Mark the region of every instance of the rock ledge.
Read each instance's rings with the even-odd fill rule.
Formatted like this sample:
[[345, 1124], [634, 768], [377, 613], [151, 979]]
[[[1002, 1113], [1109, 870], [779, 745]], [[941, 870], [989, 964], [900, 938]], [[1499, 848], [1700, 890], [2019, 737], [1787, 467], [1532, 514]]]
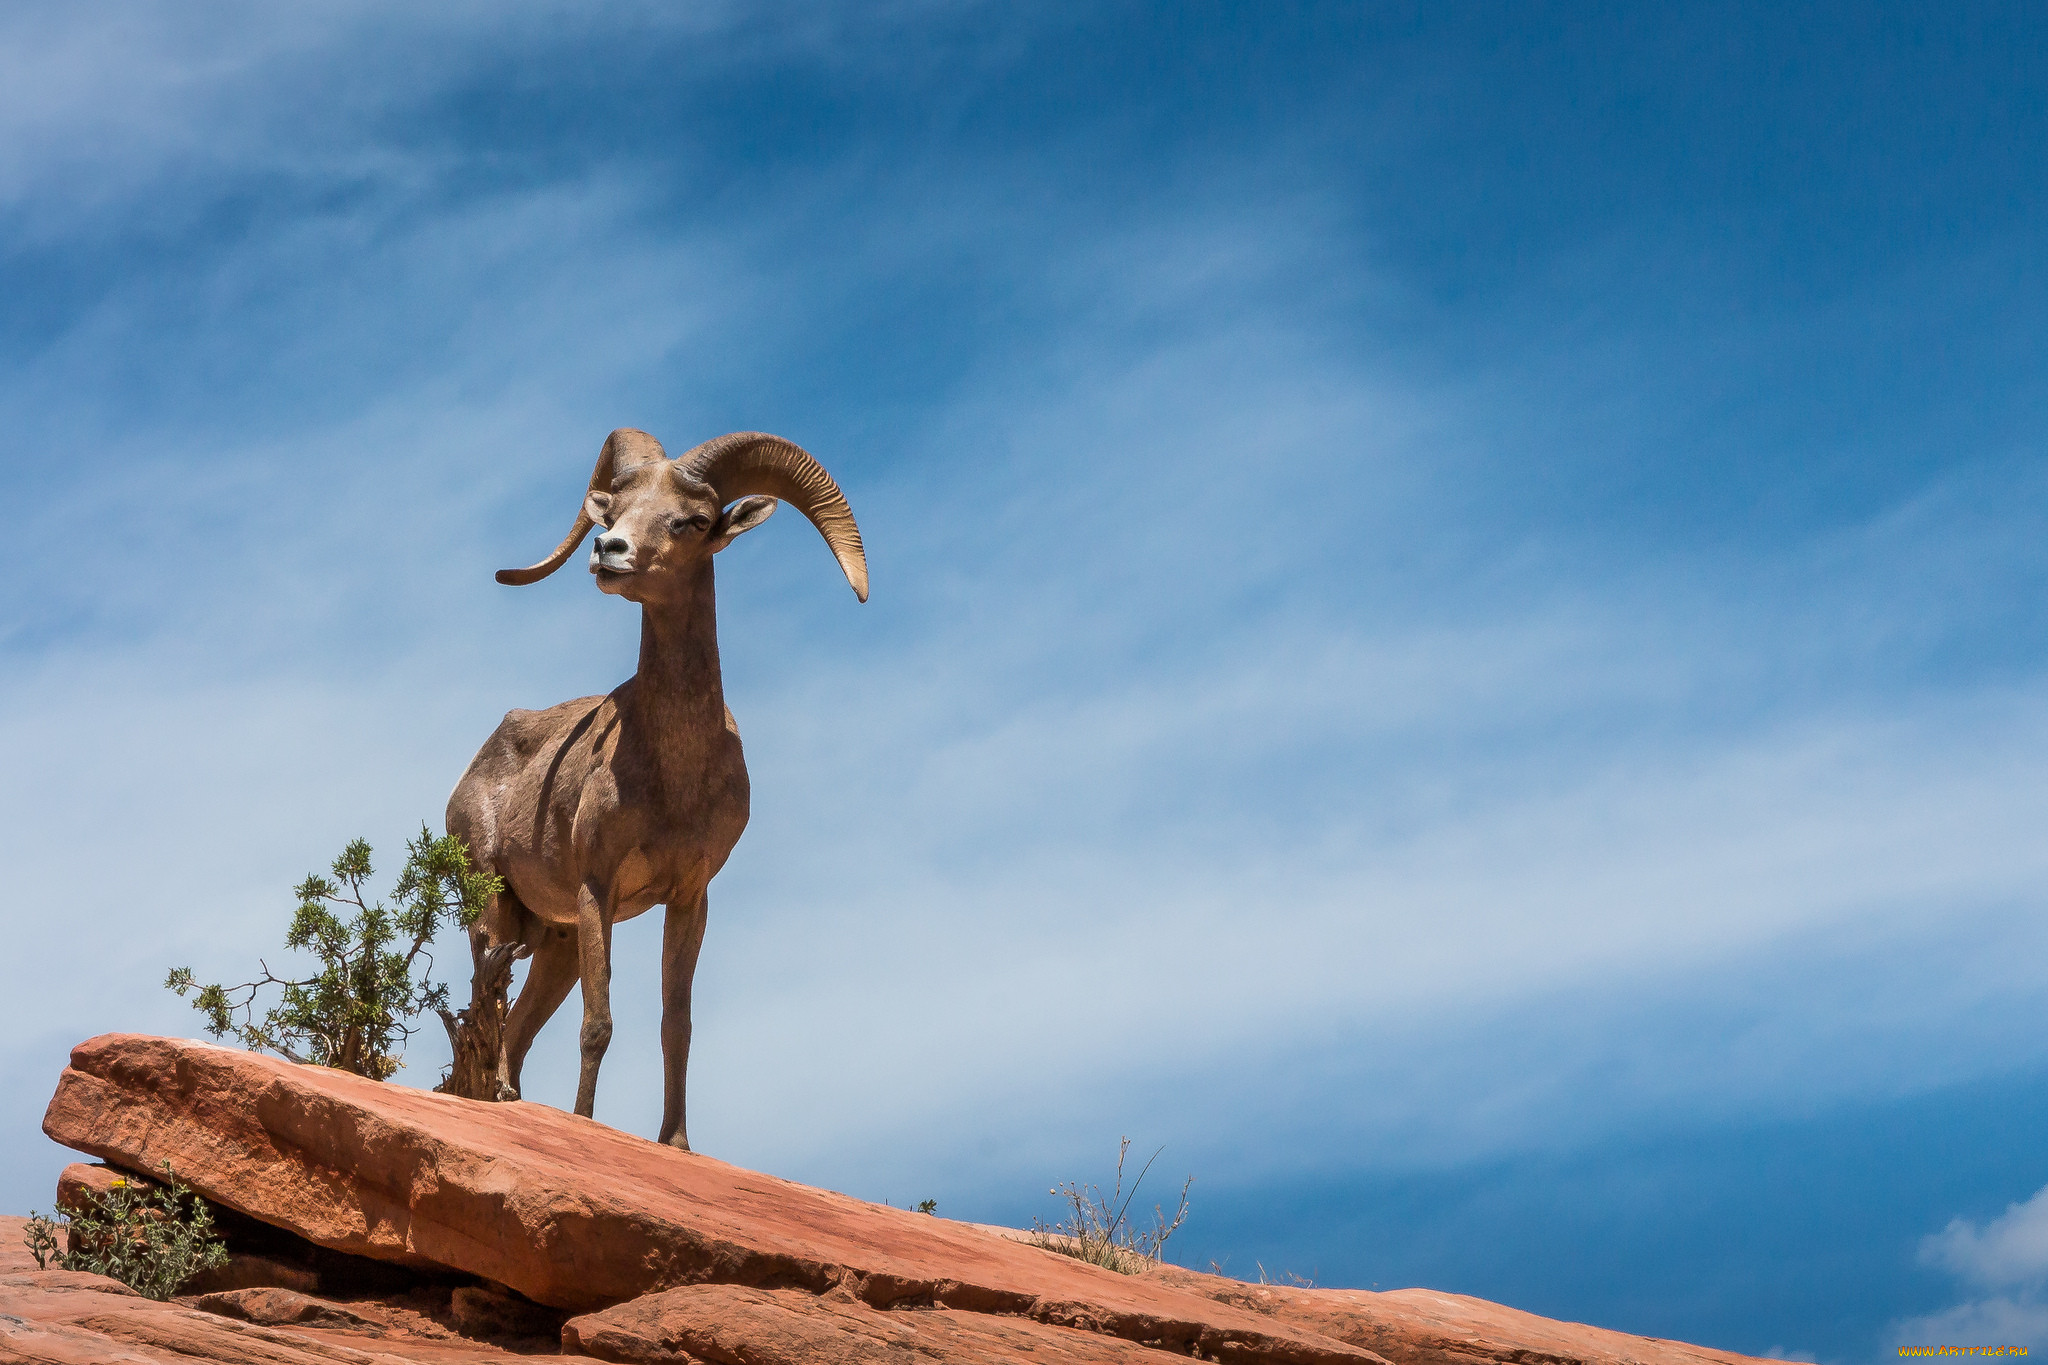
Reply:
[[[1592, 1365], [1733, 1365], [1744, 1357], [1533, 1317], [1471, 1299], [1416, 1290], [1376, 1293], [1257, 1286], [1168, 1268], [1138, 1276], [1116, 1275], [969, 1225], [870, 1204], [670, 1149], [539, 1104], [477, 1104], [200, 1042], [106, 1034], [75, 1049], [44, 1120], [50, 1137], [125, 1170], [149, 1172], [168, 1160], [181, 1179], [223, 1208], [230, 1237], [268, 1242], [242, 1250], [247, 1286], [181, 1305], [150, 1304], [101, 1281], [23, 1265], [12, 1219], [0, 1272], [0, 1360], [483, 1360], [550, 1347], [596, 1359], [643, 1362], [1042, 1362], [1053, 1365], [1198, 1359], [1278, 1365], [1429, 1365], [1582, 1361]], [[66, 1173], [72, 1195], [96, 1183], [89, 1167]], [[102, 1335], [102, 1355], [81, 1354], [81, 1333]]]

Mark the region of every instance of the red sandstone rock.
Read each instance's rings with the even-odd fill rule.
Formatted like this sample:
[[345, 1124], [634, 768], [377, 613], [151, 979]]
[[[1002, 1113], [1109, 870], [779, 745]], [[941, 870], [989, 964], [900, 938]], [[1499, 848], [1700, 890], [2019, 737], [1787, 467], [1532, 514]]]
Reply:
[[[476, 1325], [519, 1295], [583, 1313], [563, 1329], [564, 1344], [605, 1360], [765, 1364], [1040, 1361], [1053, 1365], [1159, 1361], [1163, 1352], [1208, 1360], [1423, 1365], [1737, 1365], [1749, 1358], [1535, 1317], [1478, 1300], [1414, 1289], [1382, 1293], [1259, 1286], [1168, 1268], [1125, 1278], [1019, 1243], [1016, 1235], [863, 1203], [675, 1151], [536, 1104], [482, 1105], [198, 1043], [111, 1035], [77, 1048], [44, 1123], [51, 1137], [133, 1169], [170, 1159], [180, 1178], [224, 1207], [223, 1224], [245, 1214], [313, 1240], [339, 1270], [370, 1265], [335, 1255], [346, 1251], [415, 1267], [451, 1267], [496, 1283], [458, 1290]], [[353, 1334], [302, 1323], [294, 1336], [124, 1296], [113, 1282], [49, 1271], [22, 1286], [5, 1273], [25, 1259], [0, 1248], [0, 1312], [21, 1322], [43, 1354], [17, 1352], [0, 1319], [0, 1365], [13, 1360], [485, 1361], [506, 1356], [458, 1341], [397, 1299], [351, 1299], [346, 1311], [377, 1325]], [[66, 1174], [67, 1189], [113, 1178], [79, 1166]], [[430, 1313], [459, 1324], [444, 1281]], [[75, 1354], [93, 1339], [140, 1354]]]
[[697, 1285], [663, 1291], [599, 1313], [571, 1319], [563, 1331], [564, 1347], [602, 1360], [637, 1365], [694, 1365], [698, 1361], [741, 1362], [751, 1365], [933, 1365], [1012, 1365], [1023, 1360], [1039, 1365], [1160, 1365], [1189, 1358], [1120, 1339], [1020, 1318], [943, 1309], [880, 1311], [847, 1297], [817, 1296], [801, 1290], [769, 1290], [730, 1285]]
[[508, 1365], [526, 1358], [479, 1343], [427, 1340], [387, 1331], [381, 1339], [367, 1334], [327, 1330], [311, 1325], [284, 1330], [241, 1322], [182, 1305], [145, 1300], [114, 1280], [77, 1272], [36, 1269], [21, 1242], [26, 1219], [0, 1216], [0, 1365], [190, 1365], [213, 1361], [225, 1365]]
[[1214, 1300], [1254, 1311], [1381, 1354], [1398, 1365], [1524, 1365], [1537, 1361], [1566, 1361], [1581, 1365], [1759, 1365], [1758, 1358], [1539, 1317], [1479, 1299], [1417, 1288], [1382, 1292], [1258, 1285], [1163, 1266], [1145, 1277], [1176, 1285]]
[[837, 1286], [877, 1309], [902, 1303], [1024, 1316], [1223, 1360], [1330, 1365], [1371, 1359], [1354, 1347], [1167, 1285], [1122, 1276], [957, 1224], [798, 1185], [650, 1142], [541, 1105], [477, 1103], [204, 1043], [108, 1034], [76, 1048], [46, 1115], [44, 1129], [54, 1140], [134, 1170], [170, 1160], [179, 1177], [208, 1198], [327, 1247], [413, 1266], [448, 1266], [499, 1282], [538, 1302], [577, 1311], [599, 1310], [659, 1289], [708, 1281], [824, 1292]]
[[312, 1324], [339, 1327], [381, 1334], [381, 1327], [373, 1320], [339, 1305], [291, 1290], [267, 1286], [205, 1293], [184, 1300], [188, 1306], [213, 1314], [269, 1326]]
[[155, 1189], [159, 1182], [101, 1164], [71, 1163], [60, 1172], [56, 1198], [57, 1206], [68, 1213], [87, 1211], [99, 1197], [113, 1194], [117, 1181], [141, 1186], [146, 1190]]
[[310, 1295], [319, 1291], [318, 1276], [310, 1270], [265, 1256], [231, 1252], [226, 1264], [203, 1272], [180, 1287], [180, 1294], [198, 1295], [272, 1289]]

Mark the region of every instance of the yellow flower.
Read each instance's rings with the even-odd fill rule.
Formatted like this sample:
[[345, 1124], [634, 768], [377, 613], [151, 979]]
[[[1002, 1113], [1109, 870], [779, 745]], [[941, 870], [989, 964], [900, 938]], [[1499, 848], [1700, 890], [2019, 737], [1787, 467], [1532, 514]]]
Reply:
[[111, 1181], [111, 1188], [126, 1188], [129, 1182], [124, 1179], [116, 1178]]

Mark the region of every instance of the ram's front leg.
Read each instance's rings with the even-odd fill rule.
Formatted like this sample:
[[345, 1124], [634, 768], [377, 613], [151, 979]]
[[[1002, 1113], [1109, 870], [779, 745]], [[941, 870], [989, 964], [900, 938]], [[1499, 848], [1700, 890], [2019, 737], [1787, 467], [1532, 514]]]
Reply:
[[581, 1064], [575, 1113], [587, 1117], [594, 1116], [594, 1098], [599, 1067], [614, 1029], [609, 999], [613, 913], [608, 897], [602, 889], [587, 883], [579, 891], [578, 913], [579, 963], [584, 1015], [580, 1038]]
[[692, 1032], [691, 1013], [692, 984], [707, 922], [708, 895], [701, 891], [691, 900], [668, 905], [665, 914], [662, 962], [663, 1007], [661, 1033], [664, 1068], [664, 1112], [659, 1141], [689, 1151], [686, 1123], [685, 1087]]

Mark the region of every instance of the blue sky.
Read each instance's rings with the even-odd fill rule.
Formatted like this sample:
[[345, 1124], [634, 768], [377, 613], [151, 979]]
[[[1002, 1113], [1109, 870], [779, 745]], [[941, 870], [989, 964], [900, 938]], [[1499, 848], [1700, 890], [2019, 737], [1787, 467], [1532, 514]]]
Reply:
[[[859, 607], [800, 518], [778, 518], [721, 560], [726, 682], [755, 778], [755, 821], [713, 890], [691, 1089], [699, 1148], [792, 1177], [985, 1221], [1052, 1217], [1048, 1184], [1105, 1176], [1122, 1133], [1197, 1180], [1179, 1259], [1354, 1285], [1426, 1284], [1635, 1331], [1831, 1361], [1877, 1359], [1901, 1341], [2048, 1343], [2047, 1042], [2043, 1040], [2048, 736], [2043, 349], [2047, 18], [2035, 7], [995, 5], [656, 5], [15, 6], [0, 18], [0, 486], [20, 525], [0, 575], [0, 845], [8, 880], [0, 1203], [42, 1206], [63, 1157], [34, 1126], [67, 1046], [109, 1028], [192, 1033], [197, 1018], [157, 986], [170, 964], [228, 977], [278, 948], [291, 885], [360, 833], [388, 854], [445, 796], [502, 711], [610, 689], [632, 669], [638, 621], [575, 573], [515, 592], [490, 579], [554, 545], [607, 430], [637, 424], [678, 448], [734, 428], [775, 430], [812, 448], [846, 488], [870, 547], [874, 597]], [[625, 925], [599, 1117], [651, 1133], [658, 1106], [652, 919]], [[575, 1031], [559, 1023], [538, 1045], [528, 1095], [569, 1101]], [[425, 1034], [402, 1080], [430, 1085], [440, 1060]]]

